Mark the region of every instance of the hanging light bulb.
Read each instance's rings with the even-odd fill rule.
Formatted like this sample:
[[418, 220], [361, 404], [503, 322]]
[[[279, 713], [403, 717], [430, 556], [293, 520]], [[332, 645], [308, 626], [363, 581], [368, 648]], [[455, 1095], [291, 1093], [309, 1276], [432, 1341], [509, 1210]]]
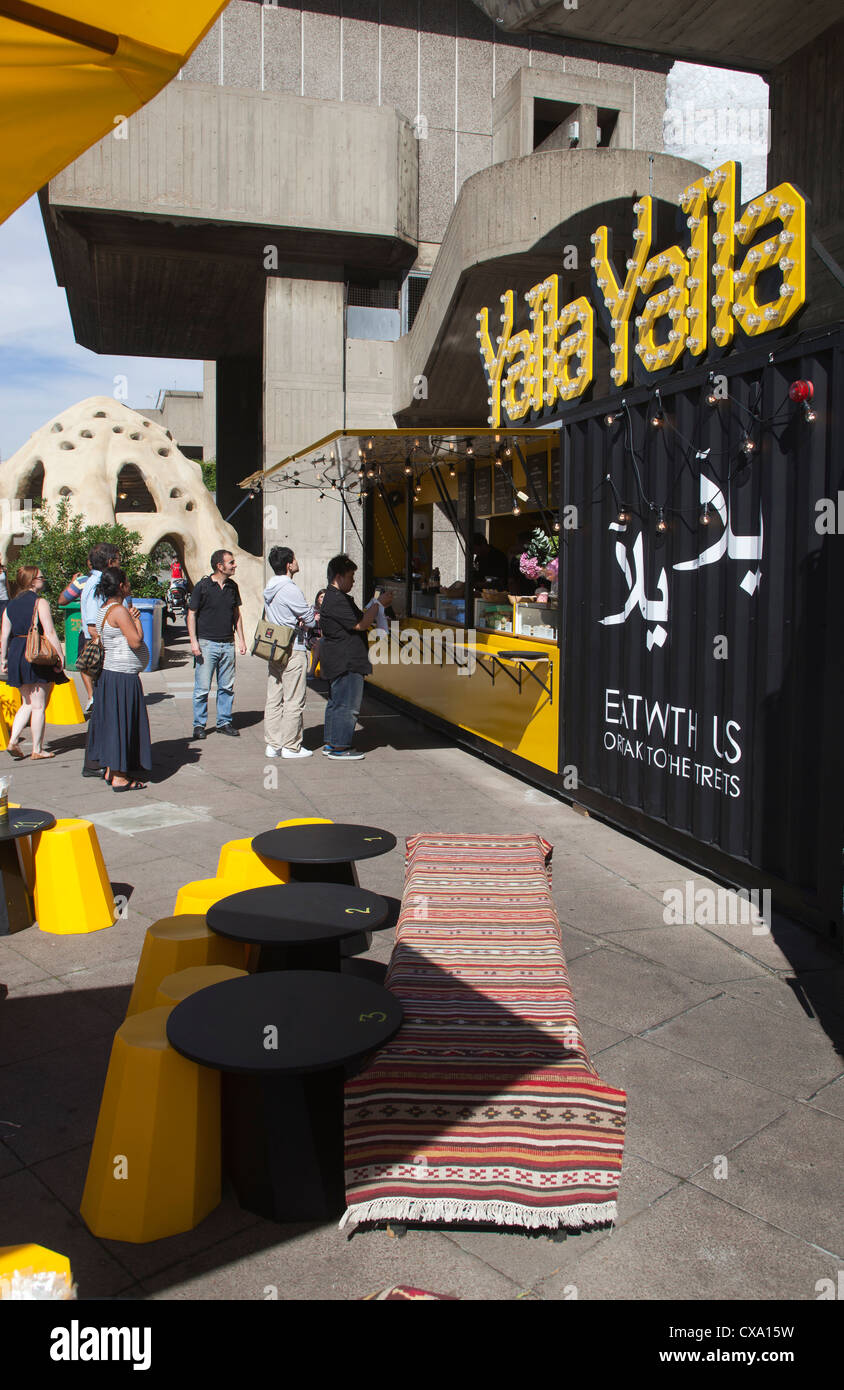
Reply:
[[816, 411], [806, 402], [803, 407], [804, 411], [804, 417], [807, 423], [813, 423], [816, 419]]
[[661, 407], [659, 407], [651, 414], [651, 424], [655, 427], [662, 427], [664, 424], [664, 416]]
[[715, 406], [720, 398], [718, 396], [711, 387], [706, 397], [707, 404], [711, 406]]
[[474, 452], [472, 442], [468, 442], [466, 452], [468, 457], [472, 456]]
[[405, 475], [411, 476], [413, 471], [412, 466], [408, 461], [404, 468]]
[[658, 532], [663, 533], [667, 530], [667, 523], [664, 514], [664, 510], [661, 506], [658, 510], [658, 519], [656, 528]]
[[629, 509], [625, 503], [622, 503], [617, 514], [618, 523], [625, 524], [631, 520], [631, 514]]
[[745, 434], [740, 444], [740, 450], [748, 456], [752, 454], [755, 451], [756, 445], [752, 438], [749, 435]]
[[553, 526], [553, 530], [558, 533], [560, 530], [560, 525], [559, 520], [555, 520]]
[[609, 427], [613, 425], [618, 417], [614, 414], [610, 414], [605, 415], [604, 421], [605, 425]]
[[706, 526], [710, 524], [711, 517], [710, 516], [710, 504], [706, 502], [700, 516], [700, 524]]
[[375, 476], [375, 469], [371, 467], [367, 471], [366, 476], [372, 480]]
[[503, 465], [503, 461], [500, 452], [496, 452], [494, 460], [495, 466], [500, 469]]
[[509, 446], [506, 447], [504, 452], [506, 457], [512, 457], [512, 450]]
[[456, 472], [453, 462], [449, 469], [449, 474], [452, 478], [456, 477]]
[[517, 499], [514, 499], [513, 507], [512, 510], [514, 515], [519, 515], [521, 510]]

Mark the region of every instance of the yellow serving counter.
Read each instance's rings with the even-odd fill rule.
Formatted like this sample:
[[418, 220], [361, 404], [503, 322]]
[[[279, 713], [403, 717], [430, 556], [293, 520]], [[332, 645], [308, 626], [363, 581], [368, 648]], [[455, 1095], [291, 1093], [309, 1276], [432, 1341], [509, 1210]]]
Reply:
[[[391, 634], [370, 634], [370, 653], [374, 671], [367, 684], [393, 694], [400, 699], [553, 773], [558, 770], [559, 710], [561, 668], [559, 646], [554, 642], [478, 629], [473, 632], [432, 619], [411, 617], [391, 626]], [[546, 660], [518, 661], [507, 653], [541, 652]]]

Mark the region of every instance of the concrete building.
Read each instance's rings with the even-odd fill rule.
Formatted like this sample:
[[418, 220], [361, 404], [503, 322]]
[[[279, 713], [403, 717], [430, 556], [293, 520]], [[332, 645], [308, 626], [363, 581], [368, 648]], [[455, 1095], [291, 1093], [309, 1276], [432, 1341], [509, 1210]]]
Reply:
[[[650, 190], [667, 211], [698, 167], [661, 153], [666, 74], [675, 55], [778, 71], [833, 21], [828, 0], [798, 25], [776, 0], [770, 30], [734, 47], [736, 6], [711, 0], [709, 25], [670, 19], [668, 3], [633, 14], [621, 0], [596, 0], [580, 11], [523, 0], [312, 0], [302, 7], [233, 0], [181, 73], [160, 96], [53, 180], [41, 200], [58, 282], [66, 288], [77, 340], [96, 351], [199, 359], [216, 364], [204, 407], [215, 412], [219, 507], [225, 517], [242, 501], [237, 481], [344, 425], [483, 423], [486, 389], [468, 324], [494, 284], [526, 288], [567, 245], [581, 253], [570, 288], [587, 274], [592, 208], [605, 204], [624, 248], [631, 192]], [[306, 590], [321, 583], [325, 559], [343, 543], [354, 550], [354, 521], [333, 498], [287, 487], [243, 506], [234, 519], [242, 545], [256, 552], [280, 539], [299, 547]], [[830, 183], [828, 221], [840, 217]]]
[[206, 402], [206, 391], [213, 391], [214, 377], [214, 364], [205, 364], [204, 375], [205, 391], [192, 391], [169, 389], [161, 389], [156, 406], [152, 409], [139, 411], [141, 415], [169, 430], [180, 450], [187, 457], [198, 460], [211, 459], [215, 457], [216, 433], [216, 423]]

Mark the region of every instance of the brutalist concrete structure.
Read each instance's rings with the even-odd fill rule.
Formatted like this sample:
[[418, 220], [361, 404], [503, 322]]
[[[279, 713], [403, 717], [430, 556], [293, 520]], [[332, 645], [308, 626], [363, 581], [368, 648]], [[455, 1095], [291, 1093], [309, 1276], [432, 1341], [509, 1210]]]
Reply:
[[[668, 58], [564, 41], [536, 33], [507, 34], [468, 0], [314, 0], [302, 8], [234, 0], [180, 75], [157, 99], [66, 169], [41, 196], [58, 282], [65, 286], [78, 341], [99, 352], [202, 358], [216, 364], [218, 503], [225, 516], [242, 500], [237, 480], [342, 425], [385, 426], [413, 404], [413, 377], [428, 368], [429, 340], [446, 326], [430, 323], [410, 350], [406, 334], [433, 266], [446, 260], [437, 306], [447, 316], [456, 264], [505, 254], [507, 246], [488, 232], [524, 200], [526, 171], [536, 162], [558, 183], [561, 202], [542, 228], [603, 199], [610, 184], [629, 197], [632, 173], [647, 178], [647, 152], [660, 153]], [[317, 555], [305, 587], [319, 583], [326, 555], [356, 539], [350, 523], [341, 535], [340, 506], [286, 490], [242, 507], [235, 519], [242, 544], [256, 551], [282, 537]], [[483, 405], [484, 384], [478, 371], [467, 400], [464, 381], [435, 373], [425, 406], [441, 419]], [[672, 198], [687, 178], [679, 160], [654, 175]], [[530, 216], [508, 247], [524, 250], [531, 238]], [[448, 227], [458, 205], [459, 246], [450, 247]]]

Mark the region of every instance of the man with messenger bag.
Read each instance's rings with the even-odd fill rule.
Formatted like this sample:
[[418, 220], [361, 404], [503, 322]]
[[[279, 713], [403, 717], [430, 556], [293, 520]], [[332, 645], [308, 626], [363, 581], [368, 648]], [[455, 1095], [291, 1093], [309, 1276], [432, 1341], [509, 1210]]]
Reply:
[[300, 571], [294, 552], [289, 547], [275, 546], [269, 551], [268, 562], [275, 576], [264, 589], [265, 618], [258, 626], [252, 653], [268, 660], [268, 680], [264, 722], [267, 758], [309, 758], [313, 753], [302, 746], [308, 663], [307, 632], [316, 622], [314, 606], [308, 603], [292, 577]]

